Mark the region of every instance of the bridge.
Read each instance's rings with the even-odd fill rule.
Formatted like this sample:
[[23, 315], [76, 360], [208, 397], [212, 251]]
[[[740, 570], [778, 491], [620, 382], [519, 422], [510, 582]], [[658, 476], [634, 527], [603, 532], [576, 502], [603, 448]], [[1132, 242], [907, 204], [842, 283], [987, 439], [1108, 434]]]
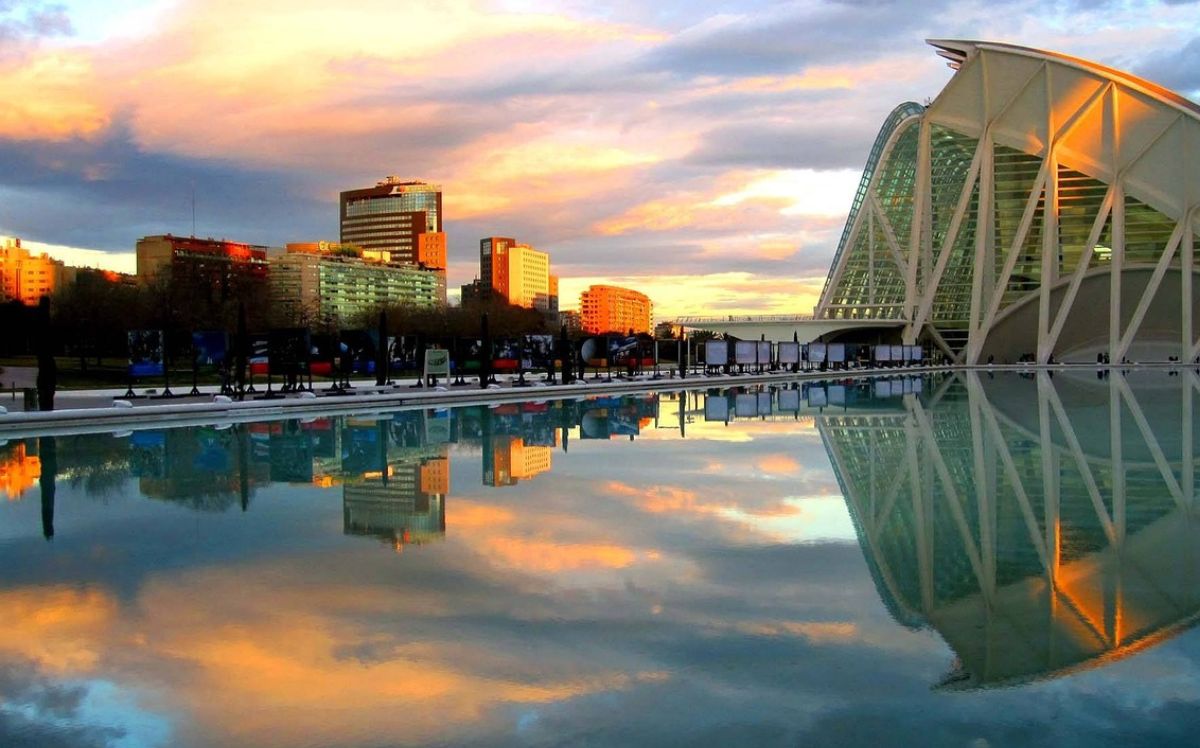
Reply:
[[814, 319], [812, 315], [793, 314], [789, 315], [749, 315], [687, 316], [679, 317], [671, 322], [674, 330], [695, 331], [705, 330], [744, 340], [754, 340], [764, 338], [773, 341], [790, 340], [794, 338], [803, 343], [824, 339], [832, 339], [845, 332], [852, 331], [862, 332], [878, 331], [879, 342], [890, 341], [892, 336], [897, 338], [904, 325], [904, 320], [850, 319]]

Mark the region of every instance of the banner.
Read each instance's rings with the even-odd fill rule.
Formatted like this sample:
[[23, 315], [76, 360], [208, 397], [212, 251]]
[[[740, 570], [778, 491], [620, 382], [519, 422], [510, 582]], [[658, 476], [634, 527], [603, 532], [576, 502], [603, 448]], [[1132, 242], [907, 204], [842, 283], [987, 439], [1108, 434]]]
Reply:
[[757, 399], [758, 411], [758, 415], [763, 416], [769, 416], [772, 412], [772, 393], [768, 391], [758, 393]]
[[891, 345], [891, 360], [897, 362], [901, 362], [905, 361], [905, 347], [902, 345]]
[[810, 386], [807, 391], [808, 398], [808, 402], [811, 407], [823, 407], [827, 405], [827, 394], [826, 389], [822, 386]]
[[608, 346], [608, 357], [611, 367], [623, 367], [636, 366], [641, 355], [639, 338], [632, 336], [624, 337], [612, 336], [607, 338]]
[[501, 338], [493, 341], [493, 369], [498, 372], [507, 371], [516, 371], [521, 365], [521, 357], [522, 340], [518, 338]]
[[891, 396], [892, 393], [890, 381], [883, 379], [878, 379], [874, 381], [873, 393], [876, 398], [887, 398]]
[[267, 337], [263, 335], [250, 335], [250, 348], [248, 358], [249, 368], [250, 374], [264, 374], [268, 373], [269, 367], [269, 341]]
[[792, 413], [797, 412], [800, 408], [800, 391], [797, 389], [786, 389], [778, 391], [778, 407], [779, 411]]
[[341, 355], [349, 359], [349, 371], [361, 374], [373, 374], [376, 366], [376, 354], [378, 342], [378, 330], [357, 330], [345, 330], [340, 333], [342, 346]]
[[735, 341], [734, 348], [735, 363], [741, 365], [751, 365], [757, 363], [757, 341]]
[[158, 376], [163, 374], [164, 348], [164, 340], [162, 332], [158, 330], [134, 330], [127, 333], [129, 354], [128, 362], [130, 375], [135, 377], [150, 376]]
[[724, 422], [728, 420], [729, 414], [729, 406], [728, 399], [723, 395], [705, 395], [704, 416], [706, 422]]
[[333, 366], [338, 356], [338, 352], [335, 342], [334, 336], [327, 334], [318, 334], [310, 336], [310, 365], [312, 374], [316, 376], [331, 376], [333, 372]]
[[827, 350], [828, 361], [832, 363], [842, 363], [846, 362], [846, 348], [845, 344], [839, 343], [833, 343], [828, 345]]
[[757, 355], [758, 359], [757, 363], [766, 366], [770, 365], [772, 362], [772, 343], [768, 341], [759, 341], [757, 344]]
[[402, 335], [389, 338], [389, 357], [390, 365], [393, 371], [415, 372], [419, 368], [418, 355], [418, 340], [416, 335]]
[[437, 377], [449, 377], [450, 373], [450, 352], [445, 349], [439, 349], [431, 348], [426, 350], [425, 355], [424, 375], [426, 379], [432, 376]]
[[706, 366], [724, 366], [728, 364], [729, 360], [729, 356], [728, 341], [720, 340], [709, 340], [704, 342], [704, 360]]
[[310, 350], [309, 331], [305, 328], [283, 328], [269, 331], [268, 336], [268, 360], [274, 364], [278, 373], [294, 373], [304, 371]]
[[843, 385], [829, 385], [827, 388], [828, 401], [831, 406], [846, 406], [846, 387]]
[[446, 444], [451, 442], [453, 434], [452, 425], [452, 416], [449, 408], [438, 408], [427, 413], [424, 420], [425, 430], [425, 443], [431, 445]]
[[873, 357], [875, 362], [891, 362], [891, 347], [888, 345], [876, 345], [873, 350]]
[[909, 354], [908, 361], [918, 363], [923, 360], [923, 352], [921, 346], [915, 345], [913, 346], [909, 346]]
[[197, 367], [220, 367], [225, 361], [228, 350], [228, 335], [223, 331], [193, 331], [192, 340], [194, 360]]
[[758, 414], [757, 401], [757, 396], [752, 393], [744, 393], [735, 395], [735, 415], [739, 418], [753, 418]]
[[586, 365], [595, 366], [607, 366], [609, 362], [607, 358], [608, 352], [608, 342], [606, 337], [591, 337], [582, 341], [580, 345], [580, 356]]
[[826, 361], [827, 351], [827, 347], [825, 343], [818, 343], [814, 342], [809, 344], [808, 353], [809, 351], [809, 363], [823, 363]]
[[800, 359], [801, 347], [799, 343], [793, 342], [782, 342], [777, 344], [778, 363], [781, 365], [787, 365], [800, 364]]
[[526, 335], [525, 340], [525, 357], [523, 361], [524, 368], [532, 370], [548, 370], [555, 362], [555, 338], [551, 335]]

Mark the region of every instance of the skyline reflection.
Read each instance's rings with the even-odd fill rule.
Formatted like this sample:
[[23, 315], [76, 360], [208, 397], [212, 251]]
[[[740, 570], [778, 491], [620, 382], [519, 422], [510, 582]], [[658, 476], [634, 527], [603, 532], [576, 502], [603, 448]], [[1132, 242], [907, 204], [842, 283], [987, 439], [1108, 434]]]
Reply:
[[[1108, 378], [946, 375], [597, 398], [11, 441], [2, 455], [41, 456], [41, 474], [19, 499], [0, 503], [0, 603], [10, 616], [0, 631], [0, 737], [19, 734], [16, 745], [554, 744], [579, 734], [596, 743], [911, 743], [936, 733], [946, 742], [1117, 743], [1126, 728], [1170, 742], [1188, 734], [1200, 716], [1200, 641], [1190, 627], [1199, 608], [1193, 510], [1196, 376], [1159, 373]], [[1120, 697], [1125, 687], [1139, 689], [1136, 704]]]

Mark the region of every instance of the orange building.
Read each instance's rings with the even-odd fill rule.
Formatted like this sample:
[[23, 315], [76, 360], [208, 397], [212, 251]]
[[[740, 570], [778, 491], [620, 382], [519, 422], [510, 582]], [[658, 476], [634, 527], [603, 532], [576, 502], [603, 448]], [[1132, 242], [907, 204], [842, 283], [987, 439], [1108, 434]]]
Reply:
[[418, 235], [417, 261], [419, 266], [425, 269], [446, 271], [447, 265], [447, 256], [446, 233], [440, 232], [426, 232]]
[[67, 270], [62, 262], [54, 260], [45, 253], [35, 256], [21, 246], [21, 239], [10, 237], [0, 237], [0, 294], [5, 298], [19, 301], [27, 305], [36, 305], [42, 296], [50, 296], [67, 281]]
[[539, 309], [544, 312], [557, 312], [558, 278], [549, 272], [550, 262], [548, 254], [508, 237], [486, 237], [480, 241], [480, 277], [481, 289], [485, 294], [497, 296], [516, 306]]
[[41, 474], [40, 458], [36, 455], [28, 454], [25, 443], [18, 442], [13, 448], [8, 448], [6, 452], [0, 449], [0, 490], [8, 500], [13, 501], [22, 498], [24, 492], [36, 484]]
[[581, 294], [580, 308], [583, 331], [591, 334], [611, 332], [626, 333], [630, 331], [634, 333], [650, 333], [652, 326], [652, 304], [647, 296], [639, 292], [620, 287], [605, 285], [592, 285]]
[[522, 437], [509, 435], [493, 437], [490, 443], [484, 443], [484, 484], [497, 487], [514, 485], [523, 479], [527, 480], [551, 469], [553, 447], [526, 445]]

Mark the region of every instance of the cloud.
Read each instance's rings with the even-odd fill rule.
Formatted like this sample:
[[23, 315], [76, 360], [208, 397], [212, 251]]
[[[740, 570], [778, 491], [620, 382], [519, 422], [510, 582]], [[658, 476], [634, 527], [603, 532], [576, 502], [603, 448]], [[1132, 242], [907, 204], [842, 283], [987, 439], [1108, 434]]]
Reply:
[[[0, 3], [0, 43], [12, 43], [26, 40], [71, 35], [74, 30], [70, 19], [63, 4], [33, 0], [6, 0]], [[0, 56], [4, 56], [4, 50], [0, 50]]]
[[8, 2], [0, 10], [0, 34], [14, 38], [0, 55], [0, 229], [44, 244], [127, 252], [141, 234], [190, 231], [190, 195], [195, 185], [199, 233], [272, 245], [337, 237], [337, 192], [371, 184], [388, 173], [428, 179], [444, 185], [451, 287], [477, 276], [479, 237], [511, 235], [548, 251], [565, 278], [620, 278], [644, 291], [668, 276], [693, 287], [690, 299], [677, 288], [654, 300], [665, 317], [693, 308], [719, 277], [742, 271], [754, 277], [737, 299], [721, 290], [721, 311], [808, 310], [810, 298], [758, 297], [755, 291], [826, 272], [875, 130], [895, 103], [935, 96], [949, 73], [919, 40], [927, 35], [1017, 39], [1129, 67], [1192, 91], [1193, 24], [1185, 5], [1113, 4], [1103, 9], [1013, 0], [1002, 14], [986, 3], [844, 2], [668, 2], [649, 8], [628, 0], [598, 7], [576, 0], [544, 4], [474, 0], [405, 3], [371, 0], [339, 5], [295, 0], [180, 0], [168, 5], [121, 2], [100, 13], [90, 4]]
[[1194, 94], [1200, 92], [1200, 37], [1195, 37], [1189, 41], [1180, 49], [1161, 51], [1150, 56], [1136, 71], [1140, 75], [1175, 90]]

